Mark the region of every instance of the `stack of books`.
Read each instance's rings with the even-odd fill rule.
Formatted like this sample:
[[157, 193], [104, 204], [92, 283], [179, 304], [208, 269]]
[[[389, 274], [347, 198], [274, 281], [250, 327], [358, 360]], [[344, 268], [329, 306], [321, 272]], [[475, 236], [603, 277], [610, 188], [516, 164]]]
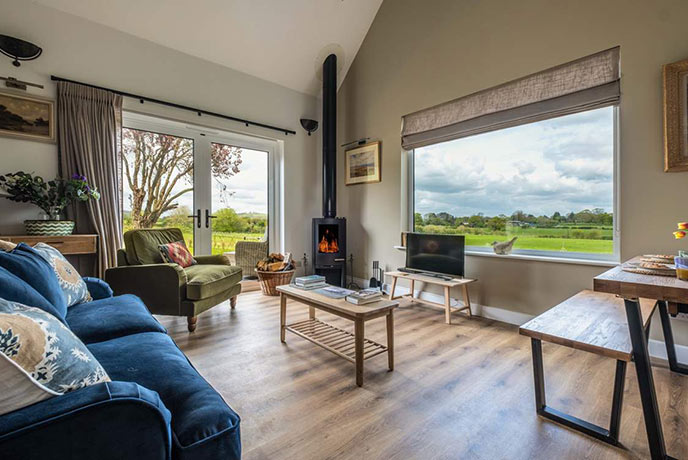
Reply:
[[382, 296], [382, 291], [375, 289], [365, 289], [351, 294], [346, 297], [347, 301], [354, 304], [359, 305], [367, 304], [381, 300]]
[[293, 285], [296, 287], [305, 290], [310, 290], [319, 289], [327, 286], [325, 277], [318, 275], [311, 275], [307, 276], [295, 277]]

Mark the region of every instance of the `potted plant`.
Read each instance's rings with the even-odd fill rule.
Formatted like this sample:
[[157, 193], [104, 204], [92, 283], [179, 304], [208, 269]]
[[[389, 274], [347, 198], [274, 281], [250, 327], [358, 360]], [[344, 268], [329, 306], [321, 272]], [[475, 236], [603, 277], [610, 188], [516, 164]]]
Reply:
[[15, 173], [0, 175], [0, 188], [4, 189], [6, 198], [12, 201], [30, 203], [39, 207], [42, 211], [38, 220], [24, 220], [26, 235], [68, 235], [72, 233], [75, 225], [74, 220], [61, 220], [61, 215], [68, 204], [79, 201], [85, 202], [91, 199], [97, 200], [101, 197], [96, 187], [89, 185], [85, 177], [77, 174], [66, 180], [59, 178], [47, 182], [41, 177], [20, 171]]

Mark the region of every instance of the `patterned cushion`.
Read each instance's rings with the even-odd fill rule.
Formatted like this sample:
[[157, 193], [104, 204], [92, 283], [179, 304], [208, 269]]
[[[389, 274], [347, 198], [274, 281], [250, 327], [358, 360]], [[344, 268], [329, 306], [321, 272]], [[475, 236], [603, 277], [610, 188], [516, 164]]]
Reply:
[[92, 301], [87, 285], [78, 272], [58, 250], [44, 243], [38, 243], [32, 248], [50, 264], [57, 277], [68, 307], [84, 302]]
[[55, 317], [40, 309], [9, 301], [0, 298], [0, 373], [4, 376], [0, 380], [0, 415], [50, 397], [72, 391], [93, 384], [110, 381], [104, 369], [82, 342], [65, 326]]
[[10, 251], [14, 249], [17, 245], [16, 243], [8, 242], [10, 241], [2, 240], [0, 238], [0, 250], [5, 251]]
[[158, 246], [163, 260], [168, 263], [176, 263], [183, 268], [188, 267], [197, 263], [187, 248], [183, 240], [166, 244], [162, 244]]

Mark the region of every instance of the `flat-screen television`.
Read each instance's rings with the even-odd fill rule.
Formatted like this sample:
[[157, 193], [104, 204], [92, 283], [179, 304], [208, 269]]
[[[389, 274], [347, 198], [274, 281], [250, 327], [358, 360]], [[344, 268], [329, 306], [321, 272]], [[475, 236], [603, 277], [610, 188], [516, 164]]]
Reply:
[[406, 244], [406, 269], [431, 272], [456, 276], [464, 276], [464, 260], [465, 238], [463, 235], [439, 235], [416, 233], [408, 233]]

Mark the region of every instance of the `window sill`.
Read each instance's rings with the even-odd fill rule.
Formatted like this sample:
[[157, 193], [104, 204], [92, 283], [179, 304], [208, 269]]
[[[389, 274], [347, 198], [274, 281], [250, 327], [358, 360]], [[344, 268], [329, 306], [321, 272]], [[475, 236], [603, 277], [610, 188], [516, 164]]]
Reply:
[[[602, 260], [578, 258], [550, 257], [546, 256], [518, 254], [502, 255], [484, 251], [466, 250], [465, 253], [468, 256], [499, 258], [511, 260], [526, 260], [542, 262], [558, 263], [579, 265], [583, 265], [607, 267], [612, 267], [617, 266], [620, 262], [609, 260]], [[406, 251], [405, 246], [394, 246], [396, 250]]]

